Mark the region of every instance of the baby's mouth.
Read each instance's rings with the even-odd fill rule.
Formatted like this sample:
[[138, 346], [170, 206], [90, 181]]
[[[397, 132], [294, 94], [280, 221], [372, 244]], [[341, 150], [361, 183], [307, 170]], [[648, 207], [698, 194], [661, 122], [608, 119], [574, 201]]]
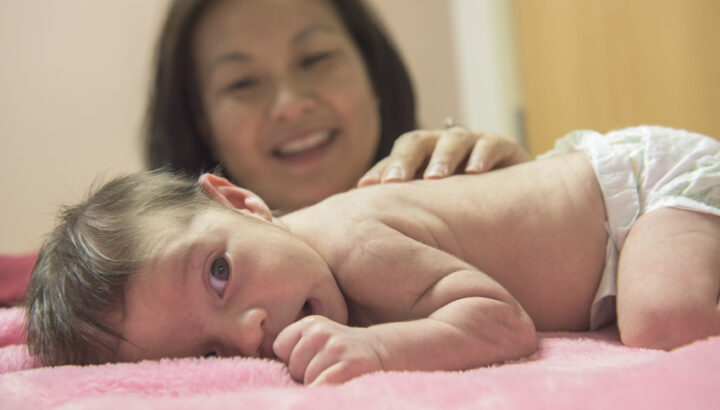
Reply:
[[302, 306], [297, 318], [296, 317], [296, 322], [305, 317], [313, 314], [312, 304], [311, 306], [310, 300], [307, 300]]
[[314, 150], [319, 149], [327, 145], [337, 136], [337, 130], [326, 130], [328, 131], [316, 132], [305, 136], [301, 138], [297, 138], [282, 144], [274, 149], [271, 153], [278, 158], [287, 158], [310, 152]]

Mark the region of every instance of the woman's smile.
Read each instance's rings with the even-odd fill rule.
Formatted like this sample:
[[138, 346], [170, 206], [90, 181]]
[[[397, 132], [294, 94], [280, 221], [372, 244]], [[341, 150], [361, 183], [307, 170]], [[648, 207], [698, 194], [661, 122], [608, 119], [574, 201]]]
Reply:
[[302, 134], [291, 137], [282, 142], [272, 151], [272, 155], [277, 159], [292, 165], [301, 164], [305, 164], [321, 158], [328, 152], [330, 147], [339, 133], [335, 130], [330, 129], [326, 130], [311, 132]]

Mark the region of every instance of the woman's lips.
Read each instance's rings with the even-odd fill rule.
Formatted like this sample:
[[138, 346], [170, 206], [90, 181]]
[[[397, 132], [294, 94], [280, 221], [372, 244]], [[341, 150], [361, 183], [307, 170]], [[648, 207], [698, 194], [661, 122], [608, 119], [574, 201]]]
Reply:
[[310, 133], [300, 138], [294, 138], [276, 147], [272, 152], [273, 156], [282, 160], [296, 160], [310, 157], [317, 153], [321, 152], [325, 148], [333, 141], [337, 134], [335, 130], [326, 130], [326, 131]]

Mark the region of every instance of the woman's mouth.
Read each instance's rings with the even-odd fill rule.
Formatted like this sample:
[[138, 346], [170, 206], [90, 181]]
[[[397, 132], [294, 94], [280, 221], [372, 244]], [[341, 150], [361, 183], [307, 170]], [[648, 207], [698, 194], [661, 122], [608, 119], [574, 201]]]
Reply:
[[319, 153], [333, 141], [337, 134], [337, 130], [326, 130], [326, 131], [311, 133], [299, 138], [294, 138], [280, 145], [273, 150], [272, 154], [277, 158], [284, 160], [300, 159], [311, 156], [315, 153]]

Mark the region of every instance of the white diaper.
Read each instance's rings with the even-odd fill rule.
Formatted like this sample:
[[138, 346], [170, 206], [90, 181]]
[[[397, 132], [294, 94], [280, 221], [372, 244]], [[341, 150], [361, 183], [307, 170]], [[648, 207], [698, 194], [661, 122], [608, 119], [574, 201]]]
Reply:
[[593, 302], [591, 314], [591, 329], [597, 329], [615, 319], [616, 272], [619, 252], [632, 225], [640, 215], [660, 208], [671, 207], [712, 214], [720, 215], [720, 142], [706, 136], [681, 130], [655, 126], [639, 126], [610, 132], [604, 136], [598, 132], [586, 130], [574, 131], [557, 141], [553, 150], [541, 155], [538, 159], [580, 150], [586, 153], [594, 170], [603, 194], [608, 219], [606, 223], [609, 236], [606, 251], [606, 261], [600, 284]]

